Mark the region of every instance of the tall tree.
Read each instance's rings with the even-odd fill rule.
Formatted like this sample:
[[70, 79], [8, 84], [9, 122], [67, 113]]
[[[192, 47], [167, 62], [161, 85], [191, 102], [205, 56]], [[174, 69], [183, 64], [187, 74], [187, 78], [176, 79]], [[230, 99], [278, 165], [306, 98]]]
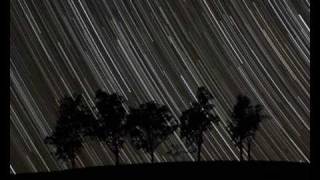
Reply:
[[268, 116], [264, 114], [262, 114], [263, 107], [260, 105], [254, 105], [256, 106], [251, 105], [251, 103], [250, 99], [246, 96], [242, 95], [238, 95], [237, 98], [237, 102], [234, 107], [233, 110], [232, 115], [231, 113], [232, 120], [229, 124], [229, 128], [231, 137], [234, 142], [239, 149], [240, 162], [241, 161], [243, 160], [243, 151], [244, 143], [248, 144], [247, 145], [247, 149], [248, 159], [249, 161], [251, 158], [251, 144], [255, 136], [257, 130], [261, 121], [264, 119], [268, 118]]
[[211, 122], [215, 123], [219, 122], [219, 118], [215, 114], [213, 111], [214, 107], [212, 94], [204, 87], [199, 87], [197, 93], [197, 102], [192, 103], [192, 106], [187, 110], [183, 112], [181, 118], [180, 116], [180, 121], [181, 137], [186, 140], [187, 146], [191, 146], [196, 143], [197, 149], [197, 158], [199, 162], [201, 158], [201, 148], [203, 141], [203, 134], [210, 126]]
[[55, 146], [55, 150], [54, 155], [60, 160], [71, 163], [71, 167], [74, 168], [75, 166], [75, 161], [76, 153], [78, 153], [82, 147], [82, 128], [87, 120], [92, 116], [89, 109], [85, 104], [81, 95], [77, 95], [75, 99], [72, 97], [68, 96], [62, 99], [59, 108], [59, 113], [57, 123], [52, 135], [48, 136], [44, 140], [46, 144], [50, 144]]
[[255, 135], [258, 129], [260, 124], [263, 120], [271, 118], [269, 116], [263, 113], [263, 106], [259, 104], [256, 104], [251, 110], [250, 115], [248, 119], [250, 126], [248, 134], [248, 136], [246, 139], [247, 146], [247, 150], [248, 160], [251, 160], [251, 145], [255, 138]]
[[128, 117], [128, 126], [130, 138], [133, 145], [138, 149], [142, 149], [150, 154], [152, 164], [154, 161], [154, 153], [157, 147], [177, 128], [177, 123], [168, 107], [164, 105], [160, 105], [154, 102], [149, 102], [140, 105], [139, 108], [132, 108]]
[[126, 116], [127, 114], [124, 105], [125, 100], [122, 96], [115, 93], [109, 94], [101, 90], [96, 91], [95, 104], [97, 111], [97, 120], [92, 121], [88, 124], [86, 133], [88, 136], [95, 137], [102, 141], [104, 141], [115, 155], [115, 160], [117, 166], [119, 163], [119, 157], [120, 151], [123, 146], [125, 133], [126, 121]]

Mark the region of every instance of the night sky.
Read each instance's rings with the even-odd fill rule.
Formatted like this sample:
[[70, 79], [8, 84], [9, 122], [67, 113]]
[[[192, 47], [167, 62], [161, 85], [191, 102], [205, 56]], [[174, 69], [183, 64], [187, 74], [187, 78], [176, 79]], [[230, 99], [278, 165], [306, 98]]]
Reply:
[[[231, 140], [226, 128], [231, 119], [230, 115], [238, 94], [243, 93], [250, 97], [254, 103], [260, 103], [271, 118], [261, 123], [252, 150], [252, 160], [310, 162], [310, 0], [76, 0], [10, 0], [10, 169], [12, 173], [49, 171], [67, 169], [67, 165], [57, 160], [52, 154], [54, 148], [44, 144], [43, 139], [51, 134], [57, 120], [59, 100], [66, 95], [83, 94], [89, 106], [93, 106], [94, 97], [96, 89], [102, 89], [110, 93], [116, 92], [124, 96], [131, 107], [152, 100], [168, 106], [177, 119], [195, 100], [195, 94], [198, 86], [206, 86], [215, 97], [216, 112], [222, 121], [205, 133], [201, 157], [204, 161], [227, 160], [238, 160], [238, 150]], [[194, 152], [187, 152], [178, 131], [157, 148], [155, 162], [194, 161], [196, 156]], [[114, 156], [104, 143], [87, 142], [75, 161], [79, 167], [110, 165], [114, 164]], [[149, 155], [135, 149], [127, 142], [120, 154], [122, 164], [149, 163]]]

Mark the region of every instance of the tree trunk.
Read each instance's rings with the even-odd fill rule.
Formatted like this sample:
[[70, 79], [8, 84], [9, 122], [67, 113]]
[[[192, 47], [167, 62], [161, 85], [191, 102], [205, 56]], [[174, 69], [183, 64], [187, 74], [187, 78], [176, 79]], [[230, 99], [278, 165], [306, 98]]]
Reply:
[[243, 161], [243, 149], [242, 140], [240, 140], [239, 147], [240, 153], [239, 151], [240, 155], [240, 161]]
[[201, 160], [201, 154], [202, 140], [202, 133], [201, 133], [197, 136], [199, 136], [198, 139], [198, 144], [197, 142], [198, 148], [198, 154], [197, 157], [198, 155], [197, 159], [199, 163]]
[[154, 163], [154, 154], [153, 150], [150, 154], [151, 158], [151, 163]]
[[250, 154], [251, 150], [251, 143], [248, 139], [247, 143], [247, 147], [248, 161], [252, 160], [251, 159], [251, 152]]
[[201, 145], [203, 144], [199, 143], [198, 144], [198, 150], [197, 161], [200, 162], [201, 158]]
[[151, 163], [155, 162], [154, 161], [154, 154], [153, 143], [153, 139], [152, 132], [150, 129], [148, 132], [148, 142], [149, 140], [148, 145], [149, 143], [148, 147], [149, 145], [149, 150], [151, 158]]
[[71, 159], [71, 168], [74, 169], [76, 164], [75, 163], [75, 159]]
[[116, 166], [119, 165], [119, 149], [117, 146], [115, 151], [116, 161], [115, 162]]

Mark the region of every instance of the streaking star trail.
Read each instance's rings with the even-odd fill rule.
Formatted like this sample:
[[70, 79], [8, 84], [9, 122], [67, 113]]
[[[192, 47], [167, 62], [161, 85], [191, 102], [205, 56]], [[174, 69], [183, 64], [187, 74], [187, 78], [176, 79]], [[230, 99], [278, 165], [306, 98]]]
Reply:
[[[82, 93], [90, 107], [94, 106], [94, 97], [96, 89], [102, 89], [110, 93], [117, 92], [126, 98], [128, 105], [133, 106], [152, 100], [168, 106], [177, 120], [195, 99], [195, 94], [198, 86], [206, 86], [214, 96], [217, 116], [221, 119], [220, 123], [205, 133], [201, 157], [204, 161], [227, 160], [238, 160], [238, 150], [232, 141], [226, 129], [231, 119], [230, 115], [238, 93], [246, 94], [256, 103], [260, 103], [271, 118], [263, 122], [258, 132], [252, 148], [252, 160], [310, 162], [310, 0], [128, 0], [10, 0], [10, 169], [11, 173], [50, 171], [68, 169], [67, 165], [57, 160], [52, 154], [53, 148], [43, 143], [43, 139], [51, 134], [57, 120], [59, 100], [66, 95]], [[177, 131], [167, 141], [160, 145], [155, 154], [155, 162], [194, 161], [196, 154], [187, 150]], [[107, 165], [114, 165], [113, 153], [104, 143], [86, 142], [83, 149], [76, 159], [77, 166], [84, 167]], [[150, 162], [148, 154], [134, 149], [129, 143], [125, 143], [124, 147], [120, 154], [120, 161], [124, 164], [133, 164]]]

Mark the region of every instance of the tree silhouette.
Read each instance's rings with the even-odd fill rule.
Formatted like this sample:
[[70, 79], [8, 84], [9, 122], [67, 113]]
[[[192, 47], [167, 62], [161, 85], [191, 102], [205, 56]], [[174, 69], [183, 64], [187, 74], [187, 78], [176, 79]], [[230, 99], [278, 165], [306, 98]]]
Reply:
[[115, 93], [109, 94], [101, 90], [96, 91], [95, 104], [96, 108], [98, 112], [97, 115], [98, 119], [93, 121], [87, 126], [86, 135], [89, 136], [98, 138], [100, 140], [105, 142], [114, 154], [115, 158], [116, 165], [120, 164], [119, 163], [119, 154], [124, 142], [125, 131], [126, 125], [126, 111], [123, 104], [125, 101], [123, 97]]
[[198, 102], [194, 102], [190, 108], [182, 113], [182, 115], [180, 118], [181, 123], [180, 126], [181, 132], [181, 137], [186, 140], [187, 146], [190, 146], [196, 143], [197, 147], [197, 158], [199, 162], [201, 158], [200, 154], [201, 152], [201, 148], [203, 141], [203, 132], [209, 128], [211, 122], [216, 123], [220, 120], [218, 118], [213, 111], [214, 106], [212, 102], [213, 97], [209, 91], [204, 87], [199, 87], [197, 93], [197, 98]]
[[130, 138], [133, 145], [138, 149], [142, 149], [150, 154], [152, 164], [154, 161], [154, 152], [159, 145], [178, 127], [176, 122], [173, 116], [168, 107], [164, 105], [160, 105], [156, 103], [151, 101], [140, 105], [139, 108], [131, 108], [128, 117], [128, 121], [127, 128], [129, 131]]
[[241, 161], [243, 160], [243, 145], [245, 141], [247, 144], [248, 161], [249, 160], [251, 159], [250, 151], [251, 153], [251, 144], [253, 140], [260, 123], [262, 120], [267, 118], [269, 117], [263, 114], [262, 113], [263, 107], [260, 105], [254, 105], [256, 106], [251, 105], [251, 103], [250, 99], [246, 96], [242, 95], [238, 95], [237, 98], [237, 102], [233, 109], [232, 116], [231, 114], [232, 120], [229, 124], [229, 128], [231, 137], [234, 142], [239, 149], [240, 162]]
[[56, 149], [54, 155], [60, 160], [71, 163], [71, 167], [74, 168], [75, 166], [75, 160], [76, 154], [82, 147], [82, 128], [87, 120], [92, 116], [88, 108], [85, 104], [81, 95], [77, 95], [75, 99], [69, 96], [63, 98], [60, 104], [59, 109], [59, 115], [56, 126], [51, 136], [46, 137], [44, 141], [48, 144], [54, 145]]

